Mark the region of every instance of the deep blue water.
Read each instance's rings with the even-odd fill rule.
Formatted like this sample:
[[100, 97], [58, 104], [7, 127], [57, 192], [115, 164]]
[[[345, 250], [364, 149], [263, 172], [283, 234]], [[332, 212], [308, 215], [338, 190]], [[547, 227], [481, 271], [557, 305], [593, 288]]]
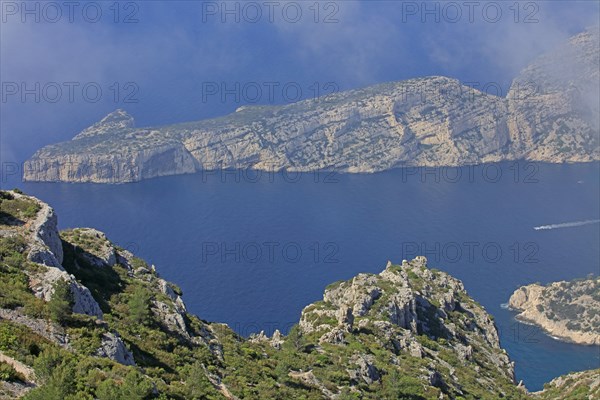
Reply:
[[537, 226], [599, 219], [600, 181], [599, 164], [557, 165], [504, 163], [459, 169], [404, 169], [369, 175], [303, 174], [298, 176], [247, 171], [176, 176], [123, 185], [28, 183], [18, 185], [26, 192], [44, 199], [58, 211], [60, 228], [90, 226], [105, 231], [113, 241], [155, 264], [162, 276], [181, 285], [189, 310], [206, 320], [225, 322], [244, 335], [264, 329], [269, 334], [276, 328], [285, 330], [298, 319], [303, 306], [321, 298], [324, 287], [335, 280], [348, 279], [360, 272], [381, 272], [388, 260], [396, 262], [425, 253], [431, 266], [448, 272], [462, 280], [469, 293], [495, 316], [503, 344], [516, 364], [517, 377], [531, 390], [541, 389], [543, 383], [565, 372], [600, 367], [600, 348], [561, 343], [528, 326], [515, 322], [513, 313], [501, 307], [517, 286], [538, 281], [542, 283], [600, 273], [600, 223], [546, 230], [533, 230]]

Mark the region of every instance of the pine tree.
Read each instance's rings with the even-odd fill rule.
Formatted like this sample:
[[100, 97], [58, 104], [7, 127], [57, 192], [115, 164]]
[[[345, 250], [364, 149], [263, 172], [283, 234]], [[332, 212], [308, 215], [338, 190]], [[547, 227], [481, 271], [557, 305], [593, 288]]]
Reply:
[[137, 324], [146, 324], [150, 317], [150, 311], [149, 306], [151, 298], [147, 290], [142, 287], [137, 287], [134, 291], [128, 303], [129, 309], [129, 314], [131, 322]]
[[48, 304], [48, 309], [52, 320], [62, 325], [67, 321], [72, 312], [72, 303], [73, 301], [69, 283], [65, 280], [61, 279], [54, 283], [53, 288], [53, 294], [51, 299]]

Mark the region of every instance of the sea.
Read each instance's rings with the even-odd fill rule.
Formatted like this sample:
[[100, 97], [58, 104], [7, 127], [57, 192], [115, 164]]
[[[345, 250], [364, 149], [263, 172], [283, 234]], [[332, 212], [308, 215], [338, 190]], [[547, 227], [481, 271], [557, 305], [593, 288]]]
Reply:
[[373, 174], [345, 174], [334, 170], [297, 173], [241, 170], [206, 171], [195, 174], [163, 177], [127, 184], [14, 183], [24, 191], [49, 203], [58, 212], [60, 228], [91, 227], [104, 231], [115, 244], [132, 251], [155, 266], [162, 277], [181, 286], [188, 310], [205, 320], [227, 323], [244, 337], [262, 330], [271, 335], [276, 328], [285, 333], [298, 320], [303, 307], [322, 298], [324, 288], [334, 281], [348, 279], [359, 273], [379, 273], [389, 260], [395, 264], [422, 254], [428, 258], [428, 265], [447, 272], [462, 280], [468, 293], [492, 314], [500, 333], [501, 343], [515, 363], [517, 380], [522, 380], [529, 390], [542, 390], [543, 383], [567, 372], [600, 367], [600, 346], [582, 346], [558, 341], [535, 327], [515, 321], [515, 313], [505, 306], [511, 294], [520, 285], [566, 280], [600, 274], [600, 163], [550, 164], [519, 161], [454, 168], [406, 167]]

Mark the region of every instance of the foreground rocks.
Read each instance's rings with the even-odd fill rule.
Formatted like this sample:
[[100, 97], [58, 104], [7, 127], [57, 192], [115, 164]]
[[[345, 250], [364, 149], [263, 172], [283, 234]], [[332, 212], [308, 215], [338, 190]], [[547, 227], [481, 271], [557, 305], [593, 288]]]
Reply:
[[600, 277], [579, 280], [555, 282], [545, 286], [534, 284], [521, 287], [514, 292], [509, 300], [509, 307], [519, 312], [517, 319], [537, 325], [555, 338], [580, 344], [600, 345]]
[[405, 166], [456, 166], [519, 159], [553, 162], [586, 162], [600, 159], [599, 141], [599, 36], [597, 28], [575, 36], [556, 50], [533, 61], [514, 81], [506, 98], [489, 95], [447, 77], [426, 77], [347, 91], [283, 106], [243, 106], [232, 114], [219, 118], [160, 127], [135, 128], [133, 118], [122, 110], [116, 110], [69, 141], [44, 147], [24, 164], [23, 179], [27, 181], [48, 181], [122, 183], [162, 176], [225, 168], [251, 168], [270, 171], [282, 170], [309, 171], [333, 169], [340, 172], [367, 173]]
[[54, 291], [54, 284], [60, 280], [68, 281], [73, 299], [73, 306], [74, 312], [102, 318], [102, 312], [98, 304], [87, 288], [79, 283], [74, 277], [67, 273], [62, 265], [63, 259], [63, 252], [62, 243], [57, 226], [57, 218], [53, 209], [46, 204], [36, 199], [12, 192], [12, 196], [18, 199], [28, 198], [39, 206], [36, 218], [29, 223], [29, 248], [27, 256], [29, 261], [45, 266], [40, 273], [32, 275], [30, 284], [36, 296], [48, 301], [52, 298]]

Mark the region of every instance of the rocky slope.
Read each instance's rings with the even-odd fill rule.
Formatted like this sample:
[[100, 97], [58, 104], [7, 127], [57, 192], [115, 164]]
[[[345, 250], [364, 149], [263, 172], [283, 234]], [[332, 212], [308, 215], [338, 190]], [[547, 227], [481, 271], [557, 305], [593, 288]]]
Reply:
[[535, 284], [524, 286], [516, 290], [509, 299], [509, 307], [518, 311], [517, 319], [538, 325], [551, 335], [557, 338], [581, 344], [600, 345], [600, 277], [581, 280], [555, 282], [546, 286]]
[[572, 373], [559, 377], [544, 385], [544, 390], [539, 392], [532, 393], [534, 398], [552, 400], [594, 400], [600, 398], [600, 369]]
[[353, 381], [369, 384], [381, 381], [383, 374], [391, 374], [390, 367], [398, 366], [398, 372], [410, 371], [425, 386], [423, 396], [430, 398], [447, 395], [452, 398], [468, 395], [478, 398], [493, 395], [497, 397], [516, 396], [513, 366], [505, 352], [500, 347], [497, 331], [492, 319], [481, 306], [469, 298], [461, 282], [442, 272], [428, 269], [424, 256], [398, 265], [389, 264], [379, 275], [361, 274], [349, 281], [334, 283], [326, 289], [322, 301], [309, 305], [303, 310], [299, 326], [300, 332], [318, 348], [350, 347], [353, 351], [346, 351], [348, 373]]
[[[87, 227], [58, 232], [54, 210], [39, 200], [14, 191], [0, 193], [0, 378], [0, 399], [22, 397], [30, 400], [77, 399], [273, 399], [370, 399], [393, 398], [428, 399], [529, 399], [525, 388], [515, 384], [513, 364], [500, 345], [492, 317], [467, 294], [461, 282], [445, 273], [428, 268], [424, 256], [395, 266], [390, 262], [380, 274], [361, 274], [348, 281], [338, 282], [326, 287], [323, 299], [304, 308], [299, 323], [285, 336], [276, 331], [270, 338], [263, 333], [242, 339], [226, 325], [204, 321], [187, 312], [179, 287], [160, 278], [154, 267], [115, 245], [101, 232]], [[567, 385], [575, 387], [579, 375], [551, 383], [548, 391]], [[589, 375], [580, 375], [587, 384]]]
[[[56, 214], [46, 203], [14, 191], [0, 193], [0, 334], [0, 361], [14, 369], [15, 374], [0, 375], [0, 398], [10, 398], [27, 393], [33, 399], [51, 399], [60, 398], [87, 399], [89, 393], [75, 391], [73, 378], [78, 368], [99, 369], [98, 379], [112, 385], [127, 375], [135, 380], [128, 389], [153, 393], [165, 382], [152, 381], [152, 375], [163, 376], [164, 369], [173, 370], [176, 366], [166, 355], [179, 345], [178, 357], [194, 357], [196, 349], [204, 349], [217, 360], [222, 352], [209, 325], [188, 314], [175, 286], [160, 278], [154, 269], [128, 251], [116, 247], [98, 230], [83, 228], [58, 232]], [[115, 392], [111, 398], [144, 398], [148, 396], [131, 397], [124, 392]], [[56, 368], [62, 374], [67, 374], [67, 381], [61, 380], [52, 372]], [[56, 361], [43, 360], [44, 354]], [[24, 370], [36, 372], [23, 374]]]
[[489, 95], [463, 85], [456, 80], [443, 77], [429, 77], [377, 85], [283, 106], [242, 106], [236, 113], [215, 119], [160, 127], [135, 128], [132, 117], [120, 109], [66, 142], [44, 147], [24, 164], [23, 179], [27, 181], [56, 181], [113, 183], [137, 181], [158, 176], [188, 173], [204, 169], [239, 168], [303, 170], [334, 169], [341, 172], [374, 172], [402, 166], [455, 166], [521, 158], [548, 162], [573, 162], [599, 160], [598, 96], [599, 34], [596, 28], [574, 37], [559, 49], [536, 60], [516, 78], [506, 98]]

